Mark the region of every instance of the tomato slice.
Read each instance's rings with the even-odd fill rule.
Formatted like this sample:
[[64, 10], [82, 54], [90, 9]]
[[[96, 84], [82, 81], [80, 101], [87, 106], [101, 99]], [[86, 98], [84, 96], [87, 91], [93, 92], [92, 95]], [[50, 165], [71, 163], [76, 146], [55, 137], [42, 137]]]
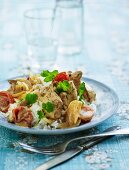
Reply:
[[22, 106], [18, 106], [18, 107], [12, 110], [13, 116], [13, 122], [22, 126], [29, 127], [33, 126], [32, 125], [33, 117], [31, 110], [26, 107]]
[[54, 79], [54, 81], [58, 82], [66, 80], [69, 80], [69, 76], [65, 73], [67, 72], [62, 72], [58, 74], [57, 75]]
[[10, 103], [14, 103], [14, 98], [13, 97], [9, 92], [5, 91], [1, 91], [0, 93], [0, 97], [7, 97]]
[[0, 94], [0, 111], [1, 111], [5, 113], [7, 112], [10, 105], [10, 104], [14, 103], [14, 98], [13, 97], [9, 92], [5, 91], [1, 91]]

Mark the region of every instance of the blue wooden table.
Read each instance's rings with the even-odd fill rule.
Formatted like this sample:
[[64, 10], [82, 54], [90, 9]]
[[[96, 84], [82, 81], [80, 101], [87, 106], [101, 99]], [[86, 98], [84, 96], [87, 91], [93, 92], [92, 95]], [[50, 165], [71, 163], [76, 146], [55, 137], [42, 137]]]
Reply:
[[[95, 133], [113, 125], [120, 125], [123, 127], [129, 127], [129, 0], [84, 0], [84, 14], [85, 18], [84, 31], [85, 40], [84, 45], [84, 53], [79, 56], [66, 57], [58, 56], [55, 67], [70, 70], [82, 70], [86, 76], [102, 82], [108, 85], [114, 89], [118, 95], [120, 100], [120, 104], [118, 112], [114, 114], [114, 116], [100, 125], [89, 131]], [[1, 0], [0, 3], [0, 80], [2, 80], [19, 75], [28, 73], [26, 61], [27, 52], [27, 45], [25, 39], [23, 25], [23, 12], [27, 9], [48, 5], [48, 1], [46, 0], [24, 0], [20, 1], [12, 0]], [[52, 169], [59, 170], [101, 170], [105, 169], [114, 170], [129, 170], [129, 139], [127, 135], [126, 137], [115, 137], [100, 144], [99, 144], [64, 164]], [[69, 135], [46, 137], [48, 136], [36, 136], [23, 134], [12, 131], [2, 127], [0, 127], [0, 170], [32, 170], [39, 165], [51, 158], [48, 156], [37, 154], [32, 154], [25, 152], [18, 147], [17, 144], [13, 145], [11, 144], [17, 141], [23, 141], [32, 144], [36, 143], [41, 144], [48, 144], [63, 140], [69, 137]], [[51, 1], [49, 5], [55, 2]]]

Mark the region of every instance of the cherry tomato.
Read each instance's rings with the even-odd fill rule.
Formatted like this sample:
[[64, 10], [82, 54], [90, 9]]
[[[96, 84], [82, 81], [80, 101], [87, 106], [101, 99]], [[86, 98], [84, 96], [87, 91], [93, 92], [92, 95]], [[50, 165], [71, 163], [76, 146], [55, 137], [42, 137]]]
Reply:
[[4, 91], [1, 91], [0, 94], [0, 111], [4, 112], [5, 114], [7, 112], [10, 105], [10, 104], [14, 103], [14, 99], [12, 95], [8, 92]]
[[59, 81], [69, 80], [69, 78], [67, 74], [65, 73], [67, 72], [62, 72], [58, 74], [54, 79], [55, 82], [61, 82]]

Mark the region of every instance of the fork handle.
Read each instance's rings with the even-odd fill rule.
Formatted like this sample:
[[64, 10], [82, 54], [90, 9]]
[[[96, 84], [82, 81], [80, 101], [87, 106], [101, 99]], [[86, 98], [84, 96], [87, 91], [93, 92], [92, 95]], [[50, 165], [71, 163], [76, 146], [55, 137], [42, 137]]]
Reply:
[[101, 134], [89, 135], [81, 137], [78, 137], [73, 139], [72, 138], [70, 142], [81, 139], [89, 138], [98, 137], [108, 136], [121, 135], [129, 135], [129, 128], [123, 128], [125, 129], [121, 129], [114, 131], [102, 133]]

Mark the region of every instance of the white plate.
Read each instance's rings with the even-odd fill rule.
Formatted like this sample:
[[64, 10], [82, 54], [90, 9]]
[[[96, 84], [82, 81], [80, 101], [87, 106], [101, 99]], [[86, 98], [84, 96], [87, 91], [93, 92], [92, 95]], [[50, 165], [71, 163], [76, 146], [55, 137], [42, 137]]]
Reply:
[[[88, 83], [89, 85], [93, 87], [93, 88], [96, 93], [97, 99], [97, 103], [96, 112], [94, 117], [91, 122], [81, 125], [77, 127], [64, 129], [49, 130], [45, 130], [41, 129], [31, 128], [21, 127], [14, 124], [8, 122], [5, 117], [0, 114], [0, 125], [9, 129], [10, 129], [21, 132], [31, 134], [47, 135], [62, 134], [66, 134], [81, 131], [88, 129], [97, 125], [101, 123], [110, 117], [115, 113], [116, 113], [119, 103], [119, 102], [118, 98], [116, 94], [112, 89], [105, 85], [104, 84], [92, 79], [87, 78], [83, 78], [83, 81]], [[4, 81], [0, 82], [0, 88], [1, 90], [5, 90], [9, 88], [9, 84], [8, 81]]]

